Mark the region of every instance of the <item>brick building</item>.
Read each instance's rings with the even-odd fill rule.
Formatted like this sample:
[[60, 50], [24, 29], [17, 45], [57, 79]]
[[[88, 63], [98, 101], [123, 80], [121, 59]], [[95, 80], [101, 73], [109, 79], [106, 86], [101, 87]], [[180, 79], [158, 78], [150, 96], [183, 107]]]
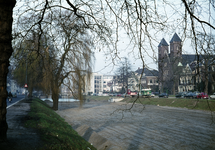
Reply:
[[206, 88], [202, 86], [204, 84], [208, 82], [209, 83], [210, 81], [211, 85], [209, 91], [213, 92], [214, 90], [214, 55], [204, 55], [186, 54], [182, 54], [182, 42], [179, 36], [175, 33], [170, 41], [170, 53], [169, 50], [169, 45], [164, 38], [161, 41], [158, 46], [158, 65], [159, 71], [158, 75], [159, 87], [160, 92], [165, 92], [173, 94], [175, 94], [175, 92], [190, 91], [195, 91], [199, 90], [200, 92], [205, 90]]

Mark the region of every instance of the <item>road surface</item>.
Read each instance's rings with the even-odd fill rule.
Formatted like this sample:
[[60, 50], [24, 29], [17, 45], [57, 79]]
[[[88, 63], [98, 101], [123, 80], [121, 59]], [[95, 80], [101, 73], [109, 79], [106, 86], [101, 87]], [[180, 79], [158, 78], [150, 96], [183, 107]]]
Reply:
[[135, 105], [134, 109], [130, 112], [124, 110], [131, 106], [121, 102], [117, 103], [99, 102], [89, 102], [84, 104], [83, 109], [79, 109], [77, 101], [71, 103], [60, 103], [57, 113], [67, 121], [71, 125], [74, 127], [85, 125], [89, 126], [96, 132], [103, 137], [109, 140], [112, 144], [111, 150], [146, 150], [150, 149], [163, 150], [177, 149], [178, 150], [189, 150], [193, 149], [198, 150], [206, 149], [209, 150], [215, 149], [215, 123], [211, 124], [212, 122], [211, 112], [195, 110], [190, 110], [182, 108], [161, 107], [157, 106], [147, 105], [143, 110], [143, 106], [139, 104]]
[[7, 108], [11, 107], [13, 105], [19, 101], [25, 98], [25, 95], [17, 95], [17, 98], [12, 98], [12, 101], [10, 102], [8, 101], [8, 97], [7, 100]]

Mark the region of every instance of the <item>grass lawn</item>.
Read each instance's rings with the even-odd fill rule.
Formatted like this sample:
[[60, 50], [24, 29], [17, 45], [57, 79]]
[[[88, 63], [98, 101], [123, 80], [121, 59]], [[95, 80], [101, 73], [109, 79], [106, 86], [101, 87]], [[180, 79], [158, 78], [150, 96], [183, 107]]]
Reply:
[[131, 103], [135, 101], [135, 99], [137, 103], [141, 103], [147, 105], [156, 105], [163, 106], [178, 107], [192, 109], [202, 110], [215, 111], [215, 100], [201, 99], [180, 99], [174, 98], [168, 97], [170, 98], [140, 98], [137, 100], [134, 98], [125, 98], [123, 101]]
[[45, 102], [38, 99], [33, 99], [32, 103], [31, 104], [31, 110], [28, 115], [28, 119], [26, 122], [26, 126], [29, 127], [37, 129], [39, 134], [41, 138], [44, 142], [45, 143], [43, 147], [40, 149], [44, 150], [48, 149], [63, 150], [95, 150], [95, 149], [91, 144], [86, 141], [74, 131], [70, 125], [46, 104]]
[[[141, 98], [137, 99], [136, 97], [130, 98], [131, 97], [127, 97], [122, 101], [129, 103], [131, 103], [135, 101], [136, 99], [136, 103], [141, 103], [145, 105], [156, 105], [163, 106], [178, 107], [192, 109], [202, 110], [215, 111], [215, 100], [201, 99], [181, 99], [171, 97], [167, 98]], [[87, 99], [92, 100], [100, 101], [101, 100], [107, 100], [111, 97], [107, 96], [87, 96]]]

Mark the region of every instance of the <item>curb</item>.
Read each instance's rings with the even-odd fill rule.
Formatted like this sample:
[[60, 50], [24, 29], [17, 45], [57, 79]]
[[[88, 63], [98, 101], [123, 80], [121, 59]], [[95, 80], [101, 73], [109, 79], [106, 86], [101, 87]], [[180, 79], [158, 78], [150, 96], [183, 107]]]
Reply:
[[19, 102], [22, 102], [20, 101], [25, 100], [25, 98], [22, 99], [6, 107], [6, 109], [7, 109], [16, 104]]

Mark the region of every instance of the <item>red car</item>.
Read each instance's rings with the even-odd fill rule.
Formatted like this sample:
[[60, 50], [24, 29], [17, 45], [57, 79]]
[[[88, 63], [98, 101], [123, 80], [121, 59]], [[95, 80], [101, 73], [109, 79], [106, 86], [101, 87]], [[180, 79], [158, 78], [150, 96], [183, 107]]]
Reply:
[[198, 93], [197, 98], [204, 99], [208, 99], [208, 95], [205, 93], [203, 92], [199, 94]]

